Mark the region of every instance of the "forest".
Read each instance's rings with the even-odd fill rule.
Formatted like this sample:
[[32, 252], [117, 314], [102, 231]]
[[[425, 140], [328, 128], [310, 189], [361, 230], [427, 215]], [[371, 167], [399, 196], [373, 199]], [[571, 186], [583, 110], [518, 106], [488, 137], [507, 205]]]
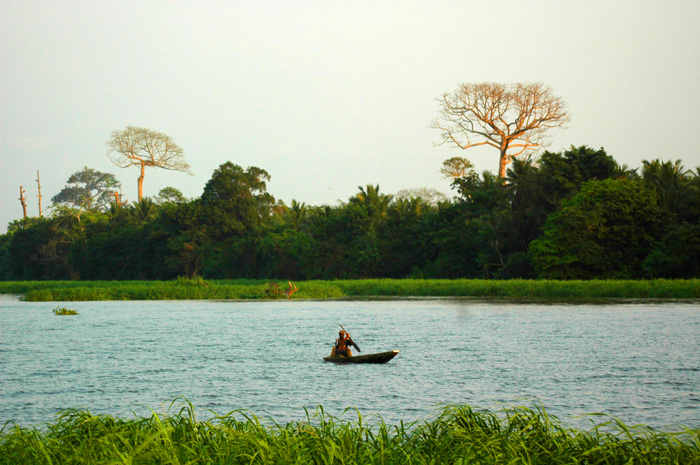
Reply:
[[[70, 177], [67, 187], [54, 197], [49, 214], [13, 221], [0, 239], [0, 280], [169, 280], [180, 276], [213, 279], [253, 278], [289, 280], [383, 278], [574, 279], [700, 278], [700, 169], [686, 170], [680, 161], [645, 160], [639, 169], [619, 165], [603, 148], [574, 147], [558, 153], [544, 151], [540, 156], [514, 159], [503, 178], [489, 172], [477, 173], [468, 161], [457, 158], [445, 161], [455, 196], [450, 200], [428, 189], [402, 191], [394, 195], [382, 193], [379, 185], [360, 186], [357, 194], [335, 206], [305, 204], [292, 200], [290, 204], [275, 199], [266, 187], [271, 177], [262, 167], [243, 168], [229, 161], [216, 168], [199, 198], [186, 199], [175, 187], [162, 189], [158, 196], [123, 205], [114, 194], [115, 177], [86, 168]], [[449, 172], [459, 160], [463, 169]]]

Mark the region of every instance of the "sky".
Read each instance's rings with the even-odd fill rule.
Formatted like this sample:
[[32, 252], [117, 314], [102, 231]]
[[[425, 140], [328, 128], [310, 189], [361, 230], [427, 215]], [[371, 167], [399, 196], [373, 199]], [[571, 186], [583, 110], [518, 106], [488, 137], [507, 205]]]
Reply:
[[486, 147], [464, 150], [440, 143], [439, 130], [430, 127], [439, 110], [438, 97], [465, 82], [543, 82], [565, 101], [572, 120], [564, 128], [551, 130], [548, 149], [557, 152], [579, 145], [605, 149], [617, 162], [637, 169], [645, 159], [680, 160], [689, 170], [700, 166], [700, 154], [694, 141], [700, 116], [700, 4], [697, 0], [457, 1], [298, 1], [0, 0], [0, 234], [9, 222], [23, 217], [18, 190], [24, 186], [29, 216], [38, 216], [37, 176], [40, 172], [44, 211], [72, 174], [86, 167], [117, 176], [125, 199], [136, 200], [138, 168], [120, 168], [108, 160], [106, 142], [112, 132], [136, 125], [167, 134], [181, 147], [195, 175], [156, 169], [146, 171], [143, 195], [154, 196], [165, 186], [177, 187], [188, 198], [199, 197], [215, 169], [226, 161], [265, 169], [271, 176], [267, 192], [289, 204], [293, 198], [308, 205], [336, 205], [357, 193], [358, 186], [379, 185], [381, 193], [394, 194], [403, 189], [429, 187], [454, 196], [439, 171], [445, 159], [459, 155], [472, 161], [478, 171], [498, 171], [498, 150]]

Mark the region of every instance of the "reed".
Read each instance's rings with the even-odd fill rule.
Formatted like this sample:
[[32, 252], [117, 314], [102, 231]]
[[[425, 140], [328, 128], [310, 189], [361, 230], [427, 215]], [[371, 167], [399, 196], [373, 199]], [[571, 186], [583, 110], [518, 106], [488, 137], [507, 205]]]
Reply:
[[[470, 297], [524, 299], [528, 300], [545, 299], [588, 299], [611, 298], [638, 299], [700, 299], [700, 279], [686, 280], [667, 280], [663, 279], [642, 281], [603, 280], [580, 281], [526, 280], [475, 280], [459, 279], [451, 280], [429, 279], [368, 279], [364, 280], [307, 281], [295, 282], [300, 290], [293, 295], [293, 299], [330, 299], [348, 297]], [[262, 299], [285, 298], [281, 295], [267, 292], [271, 285], [270, 280], [210, 280], [181, 278], [171, 281], [58, 281], [0, 282], [0, 294], [19, 294], [29, 301], [143, 300], [234, 299]], [[282, 289], [286, 289], [287, 281], [274, 282]]]
[[700, 463], [700, 431], [687, 429], [677, 432], [663, 432], [640, 426], [630, 427], [615, 418], [585, 431], [568, 429], [541, 408], [514, 407], [495, 412], [481, 411], [468, 406], [448, 406], [433, 420], [408, 424], [388, 425], [380, 418], [369, 425], [357, 411], [357, 420], [349, 421], [330, 415], [319, 406], [313, 413], [306, 410], [305, 420], [280, 425], [271, 420], [265, 423], [249, 412], [235, 411], [203, 421], [196, 419], [192, 403], [180, 400], [172, 413], [126, 420], [106, 415], [94, 415], [86, 410], [69, 409], [59, 413], [56, 421], [40, 429], [7, 423], [0, 431], [0, 464], [111, 463], [156, 464], [209, 463], [244, 464], [332, 464], [527, 463], [548, 464], [593, 463], [618, 464], [696, 464]]
[[662, 279], [642, 281], [620, 280], [561, 281], [549, 280], [471, 280], [465, 279], [443, 280], [436, 279], [430, 280], [407, 279], [401, 280], [382, 279], [334, 281], [347, 295], [360, 296], [446, 296], [499, 297], [533, 299], [546, 298], [700, 298], [700, 280], [668, 280]]
[[[269, 288], [270, 280], [192, 280], [179, 278], [173, 281], [76, 281], [0, 282], [0, 293], [23, 295], [23, 300], [36, 302], [67, 301], [139, 300], [189, 300], [218, 299], [260, 299], [279, 298], [283, 296], [272, 296], [264, 291]], [[294, 299], [341, 298], [343, 294], [338, 287], [330, 283], [317, 283], [304, 284], [294, 295]], [[285, 288], [287, 283], [279, 283], [280, 288]]]

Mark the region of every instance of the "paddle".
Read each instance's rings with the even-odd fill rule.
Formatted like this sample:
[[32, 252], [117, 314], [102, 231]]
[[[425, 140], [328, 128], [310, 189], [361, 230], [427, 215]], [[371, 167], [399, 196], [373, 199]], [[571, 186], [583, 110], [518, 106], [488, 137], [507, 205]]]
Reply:
[[[359, 352], [361, 352], [361, 350], [357, 344], [356, 344], [351, 338], [349, 342], [351, 343], [352, 347], [353, 345], [357, 350]], [[343, 331], [349, 336], [349, 334], [341, 324], [340, 326]]]

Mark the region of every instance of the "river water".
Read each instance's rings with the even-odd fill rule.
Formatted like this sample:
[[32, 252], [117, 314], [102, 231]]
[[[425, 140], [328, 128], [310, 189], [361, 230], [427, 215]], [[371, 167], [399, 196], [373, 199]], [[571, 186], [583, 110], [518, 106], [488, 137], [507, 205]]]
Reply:
[[[389, 424], [429, 419], [445, 404], [460, 403], [494, 411], [506, 406], [541, 404], [569, 426], [588, 428], [591, 419], [579, 416], [596, 411], [615, 416], [630, 424], [640, 423], [658, 427], [678, 424], [700, 429], [700, 302], [564, 304], [451, 299], [355, 301], [194, 301], [80, 302], [59, 304], [79, 311], [79, 316], [54, 316], [52, 310], [58, 303], [27, 303], [3, 296], [0, 300], [0, 426], [10, 419], [22, 425], [40, 425], [54, 420], [57, 411], [72, 406], [129, 418], [167, 410], [169, 402], [182, 395], [194, 404], [200, 419], [242, 408], [280, 423], [304, 419], [303, 407], [313, 410], [320, 404], [331, 414], [340, 415], [347, 406], [355, 407], [369, 420], [380, 415]], [[386, 365], [337, 365], [324, 362], [340, 327], [342, 323], [365, 353], [398, 349], [402, 352]]]

